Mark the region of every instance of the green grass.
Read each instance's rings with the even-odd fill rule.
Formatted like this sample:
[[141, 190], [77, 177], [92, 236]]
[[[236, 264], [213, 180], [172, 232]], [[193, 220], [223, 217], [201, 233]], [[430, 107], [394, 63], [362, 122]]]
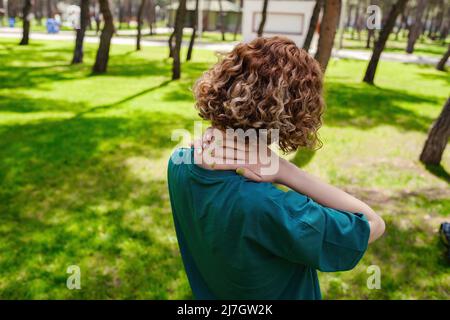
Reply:
[[[145, 47], [140, 53], [127, 46], [113, 46], [108, 75], [94, 76], [90, 72], [96, 46], [86, 46], [86, 64], [71, 67], [72, 42], [33, 42], [27, 47], [17, 46], [15, 40], [0, 40], [0, 215], [0, 298], [121, 299], [171, 299], [192, 297], [179, 254], [173, 227], [166, 183], [166, 161], [176, 142], [171, 141], [171, 130], [178, 128], [193, 129], [193, 121], [197, 119], [190, 88], [197, 77], [217, 59], [212, 52], [195, 50], [193, 61], [183, 64], [183, 75], [180, 81], [170, 81], [171, 67], [166, 47]], [[429, 67], [382, 62], [376, 76], [376, 88], [360, 83], [366, 62], [334, 59], [330, 64], [326, 79], [326, 95], [328, 107], [321, 135], [325, 147], [316, 152], [301, 150], [289, 157], [294, 163], [364, 199], [376, 208], [387, 221], [387, 231], [383, 238], [371, 246], [360, 264], [351, 272], [320, 274], [324, 298], [334, 299], [449, 298], [450, 275], [437, 234], [439, 223], [449, 218], [450, 198], [448, 175], [450, 168], [449, 150], [444, 154], [443, 167], [429, 171], [417, 161], [428, 127], [437, 116], [449, 93], [450, 77]], [[381, 290], [368, 290], [366, 267], [373, 264], [381, 267]], [[77, 264], [81, 269], [81, 290], [68, 290], [66, 268]]]
[[[448, 43], [450, 39], [447, 38], [446, 42], [438, 40], [433, 41], [425, 36], [423, 36], [417, 40], [414, 49], [414, 54], [424, 56], [430, 56], [441, 57], [446, 52]], [[371, 49], [366, 49], [367, 34], [364, 30], [361, 34], [361, 38], [359, 40], [356, 31], [353, 38], [350, 31], [344, 34], [343, 48], [347, 49], [351, 49], [369, 51], [373, 50], [373, 41], [371, 44]], [[400, 31], [398, 39], [395, 38], [395, 33], [391, 34], [387, 42], [385, 52], [400, 53], [406, 54], [407, 40], [407, 33], [401, 32]]]

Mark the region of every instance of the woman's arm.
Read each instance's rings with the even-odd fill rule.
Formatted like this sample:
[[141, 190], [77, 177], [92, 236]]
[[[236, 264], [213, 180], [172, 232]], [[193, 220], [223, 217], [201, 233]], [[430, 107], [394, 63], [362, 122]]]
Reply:
[[280, 166], [275, 182], [287, 186], [293, 190], [308, 196], [322, 205], [332, 208], [345, 211], [364, 214], [368, 221], [370, 226], [370, 232], [369, 243], [373, 242], [383, 234], [385, 229], [385, 224], [382, 218], [373, 211], [368, 205], [340, 189], [324, 182], [300, 169], [293, 164], [286, 160], [280, 158]]
[[[209, 160], [214, 162], [214, 165], [200, 161], [200, 166], [210, 169], [219, 170], [233, 170], [251, 180], [258, 182], [273, 182], [284, 185], [295, 191], [305, 195], [311, 198], [318, 203], [324, 206], [339, 210], [363, 214], [368, 220], [370, 227], [369, 243], [373, 242], [383, 234], [385, 229], [385, 224], [382, 218], [373, 211], [368, 205], [340, 189], [328, 184], [300, 169], [296, 166], [288, 161], [279, 157], [268, 148], [268, 152], [272, 161], [275, 160], [278, 165], [277, 170], [269, 175], [263, 174], [263, 168], [271, 165], [262, 165], [258, 156], [256, 155], [257, 163], [247, 163], [250, 158], [249, 152], [245, 146], [235, 145], [234, 140], [224, 140], [220, 147], [216, 146], [211, 141], [211, 135], [208, 131], [203, 138], [203, 141], [194, 141], [194, 148], [199, 151], [196, 155], [196, 158], [203, 158], [205, 149], [214, 146], [214, 156]], [[245, 150], [241, 156], [236, 155], [235, 150]], [[245, 163], [238, 164], [236, 161], [242, 157]], [[233, 155], [233, 158], [228, 159], [228, 155]]]

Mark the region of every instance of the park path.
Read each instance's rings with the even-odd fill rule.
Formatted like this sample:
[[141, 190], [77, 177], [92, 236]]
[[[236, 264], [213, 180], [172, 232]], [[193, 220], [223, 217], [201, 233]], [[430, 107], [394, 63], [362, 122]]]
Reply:
[[[383, 52], [380, 60], [408, 63], [434, 65], [438, 63], [440, 57], [426, 56], [411, 54], [401, 53]], [[343, 49], [333, 49], [332, 56], [336, 58], [363, 60], [369, 60], [371, 56], [371, 51]], [[70, 31], [61, 31], [57, 34], [48, 34], [44, 32], [31, 32], [30, 39], [35, 40], [69, 40], [74, 41], [75, 37], [75, 33]], [[216, 51], [222, 51], [226, 52], [231, 50], [238, 42], [215, 43], [205, 42], [200, 40], [195, 42], [197, 48]], [[112, 38], [112, 44], [135, 45], [136, 40], [133, 36], [133, 31], [127, 30], [119, 30], [117, 35]], [[20, 38], [22, 30], [19, 28], [6, 28], [0, 28], [0, 38]], [[166, 46], [168, 41], [154, 39], [150, 40], [142, 39], [141, 46]], [[84, 40], [88, 43], [99, 43], [99, 36], [86, 35]], [[155, 33], [163, 33], [167, 34], [170, 30], [167, 28], [160, 28]], [[189, 42], [183, 41], [182, 45], [187, 46]], [[450, 60], [447, 64], [450, 65]], [[314, 52], [314, 47], [312, 51]]]

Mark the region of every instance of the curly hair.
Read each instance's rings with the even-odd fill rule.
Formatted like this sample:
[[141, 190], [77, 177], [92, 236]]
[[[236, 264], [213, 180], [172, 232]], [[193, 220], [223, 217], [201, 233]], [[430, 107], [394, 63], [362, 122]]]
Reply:
[[293, 41], [284, 37], [277, 36], [268, 38], [260, 37], [247, 44], [243, 43], [239, 44], [201, 77], [194, 86], [194, 94], [200, 117], [211, 122], [214, 127], [223, 130], [230, 128], [235, 129], [279, 129], [279, 147], [284, 152], [292, 152], [301, 147], [313, 148], [322, 146], [317, 133], [322, 123], [322, 116], [324, 109], [324, 101], [322, 95], [322, 72], [318, 63], [305, 51], [297, 47]]

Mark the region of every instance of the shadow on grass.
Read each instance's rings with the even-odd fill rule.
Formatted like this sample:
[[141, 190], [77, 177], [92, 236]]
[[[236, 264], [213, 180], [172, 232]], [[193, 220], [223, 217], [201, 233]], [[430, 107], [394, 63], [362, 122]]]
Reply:
[[[352, 271], [343, 273], [321, 275], [325, 284], [324, 293], [324, 298], [329, 299], [365, 299], [444, 299], [448, 294], [448, 288], [445, 279], [449, 267], [445, 257], [445, 247], [440, 243], [438, 235], [434, 230], [420, 225], [419, 221], [411, 221], [412, 226], [405, 228], [400, 226], [400, 220], [407, 218], [385, 216], [387, 229], [383, 237], [371, 245], [362, 260], [361, 264]], [[381, 272], [381, 290], [371, 290], [367, 288], [366, 284], [371, 273], [367, 273], [366, 266], [375, 265], [379, 267]]]
[[441, 179], [450, 184], [450, 175], [445, 169], [442, 165], [425, 165], [426, 170], [433, 174], [435, 176]]
[[436, 80], [441, 81], [445, 83], [449, 86], [450, 86], [450, 73], [447, 71], [440, 71], [442, 72], [438, 74], [434, 73], [433, 74], [424, 72], [419, 73], [420, 76], [427, 80]]
[[[136, 51], [116, 52], [111, 53], [107, 74], [101, 75], [90, 74], [96, 50], [91, 46], [85, 46], [85, 63], [77, 65], [70, 65], [73, 52], [72, 47], [65, 44], [53, 44], [50, 49], [46, 49], [42, 43], [35, 43], [25, 48], [7, 44], [2, 45], [6, 52], [0, 55], [0, 88], [31, 88], [36, 87], [43, 88], [43, 85], [54, 82], [106, 76], [119, 77], [142, 77], [161, 76], [171, 78], [171, 63], [166, 59], [152, 60], [133, 55]], [[211, 65], [207, 63], [197, 62], [182, 63], [183, 79], [191, 79], [191, 82]], [[36, 62], [44, 64], [39, 66]]]
[[25, 95], [21, 94], [16, 94], [12, 95], [0, 95], [0, 111], [12, 112], [21, 113], [27, 113], [40, 112], [51, 111], [52, 113], [57, 112], [72, 112], [78, 110], [83, 110], [87, 108], [87, 104], [80, 102], [69, 102], [65, 100], [34, 98], [31, 98]]
[[402, 107], [402, 103], [429, 104], [438, 104], [441, 102], [436, 97], [420, 95], [415, 95], [405, 91], [395, 90], [377, 87], [364, 84], [350, 85], [330, 80], [326, 85], [327, 108], [324, 118], [325, 125], [338, 126], [354, 126], [360, 129], [369, 129], [379, 125], [391, 125], [406, 130], [412, 130], [426, 132], [433, 119]]
[[[30, 124], [3, 127], [0, 133], [0, 211], [3, 219], [0, 230], [2, 257], [0, 261], [1, 297], [6, 298], [142, 298], [166, 299], [174, 296], [181, 298], [189, 297], [189, 291], [176, 245], [167, 195], [164, 166], [167, 160], [164, 156], [174, 145], [169, 132], [174, 128], [191, 129], [191, 119], [165, 113], [146, 113], [132, 118], [110, 117], [81, 117], [55, 121], [44, 121]], [[82, 271], [82, 290], [66, 290], [67, 267], [74, 264], [79, 265]]]
[[106, 109], [113, 108], [127, 102], [146, 94], [162, 88], [166, 86], [172, 82], [172, 80], [166, 80], [157, 86], [146, 89], [132, 95], [124, 98], [116, 102], [107, 105], [99, 106], [94, 107], [82, 112], [78, 113], [75, 117], [81, 117], [86, 114], [88, 113], [105, 110]]

